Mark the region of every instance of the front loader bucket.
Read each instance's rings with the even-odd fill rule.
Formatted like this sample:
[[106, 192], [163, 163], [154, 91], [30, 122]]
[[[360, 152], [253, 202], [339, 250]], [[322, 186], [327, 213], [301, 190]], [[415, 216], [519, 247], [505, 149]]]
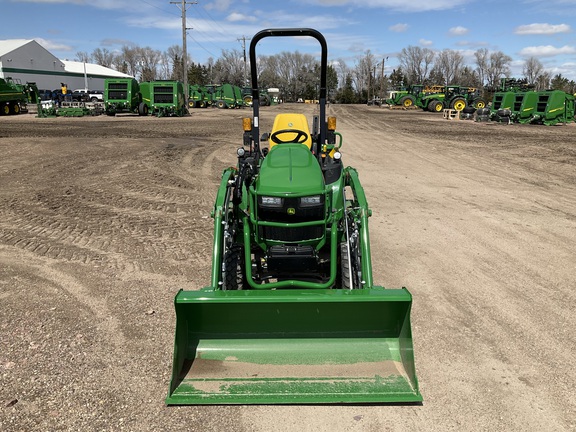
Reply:
[[405, 289], [385, 289], [376, 287], [371, 289], [347, 290], [277, 290], [215, 291], [208, 289], [197, 291], [180, 291], [175, 298], [176, 326], [173, 373], [166, 403], [170, 405], [199, 404], [286, 404], [416, 402], [422, 401], [415, 372], [410, 322], [411, 294]]

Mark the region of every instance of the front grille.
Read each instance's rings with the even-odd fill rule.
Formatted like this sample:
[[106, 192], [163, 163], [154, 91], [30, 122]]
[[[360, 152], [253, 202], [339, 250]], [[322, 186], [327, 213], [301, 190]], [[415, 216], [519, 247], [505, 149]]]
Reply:
[[172, 104], [173, 102], [173, 95], [171, 94], [154, 94], [154, 103], [157, 104]]
[[319, 226], [314, 226], [298, 228], [288, 228], [264, 226], [259, 226], [259, 231], [260, 237], [269, 240], [282, 241], [280, 242], [291, 243], [321, 238], [324, 232], [324, 225], [317, 225]]
[[[325, 209], [323, 198], [321, 204], [317, 206], [307, 207], [300, 207], [299, 202], [299, 198], [284, 198], [282, 207], [277, 208], [258, 206], [258, 220], [270, 222], [289, 223], [295, 223], [317, 221], [323, 221]], [[259, 234], [261, 238], [285, 242], [297, 242], [305, 240], [317, 239], [322, 237], [324, 232], [324, 224], [306, 227], [296, 228], [291, 228], [263, 226], [259, 226]], [[292, 215], [289, 209], [295, 209]]]
[[109, 91], [108, 94], [108, 99], [113, 100], [123, 100], [127, 99], [127, 94], [126, 90], [122, 91], [117, 91], [119, 90], [115, 91]]
[[153, 89], [154, 93], [168, 93], [172, 94], [173, 92], [173, 87], [167, 86], [154, 86]]
[[128, 84], [126, 83], [109, 83], [108, 85], [108, 89], [111, 90], [127, 90], [128, 88]]

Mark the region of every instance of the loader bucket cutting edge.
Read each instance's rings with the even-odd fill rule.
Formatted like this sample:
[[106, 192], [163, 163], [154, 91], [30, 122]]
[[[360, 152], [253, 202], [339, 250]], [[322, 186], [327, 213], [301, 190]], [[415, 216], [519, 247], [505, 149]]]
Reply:
[[208, 288], [198, 291], [180, 291], [175, 298], [176, 328], [173, 371], [169, 394], [166, 400], [167, 405], [206, 404], [263, 404], [413, 402], [422, 402], [415, 371], [410, 321], [411, 296], [407, 289], [386, 289], [375, 287], [371, 289], [347, 290], [214, 291]]

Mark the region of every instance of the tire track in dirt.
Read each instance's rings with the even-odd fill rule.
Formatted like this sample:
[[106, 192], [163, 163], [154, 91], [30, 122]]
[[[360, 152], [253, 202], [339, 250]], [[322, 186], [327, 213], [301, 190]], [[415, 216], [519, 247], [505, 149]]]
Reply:
[[[160, 158], [162, 165], [181, 167], [182, 149], [166, 154], [166, 149], [160, 149], [133, 159], [123, 160], [108, 166], [107, 159], [91, 170], [98, 173], [95, 179], [80, 172], [87, 163], [81, 157], [74, 165], [55, 157], [50, 161], [40, 162], [49, 176], [57, 176], [58, 171], [69, 174], [61, 183], [61, 188], [37, 189], [34, 199], [26, 202], [11, 200], [0, 208], [0, 241], [46, 257], [89, 264], [95, 264], [117, 269], [155, 272], [160, 267], [167, 267], [176, 273], [182, 273], [182, 261], [197, 258], [197, 246], [208, 242], [211, 237], [203, 207], [208, 203], [200, 184], [191, 188], [188, 178], [148, 162]], [[135, 176], [151, 180], [150, 182], [134, 181]], [[137, 256], [136, 260], [126, 261], [125, 256]], [[108, 155], [108, 159], [116, 157], [113, 153]], [[87, 160], [94, 155], [86, 155]]]

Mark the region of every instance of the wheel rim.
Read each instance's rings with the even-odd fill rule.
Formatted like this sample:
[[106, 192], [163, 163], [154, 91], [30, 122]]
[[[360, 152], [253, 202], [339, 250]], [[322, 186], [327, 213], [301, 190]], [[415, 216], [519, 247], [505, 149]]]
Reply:
[[436, 103], [434, 108], [436, 112], [438, 112], [442, 111], [443, 107], [444, 106], [440, 103]]
[[462, 101], [459, 100], [454, 103], [454, 109], [458, 111], [462, 111], [465, 107], [467, 105]]
[[407, 107], [413, 106], [412, 105], [412, 100], [410, 99], [406, 99], [404, 102], [404, 106]]
[[483, 101], [479, 101], [476, 105], [476, 108], [479, 109], [483, 108], [485, 107], [485, 103]]

